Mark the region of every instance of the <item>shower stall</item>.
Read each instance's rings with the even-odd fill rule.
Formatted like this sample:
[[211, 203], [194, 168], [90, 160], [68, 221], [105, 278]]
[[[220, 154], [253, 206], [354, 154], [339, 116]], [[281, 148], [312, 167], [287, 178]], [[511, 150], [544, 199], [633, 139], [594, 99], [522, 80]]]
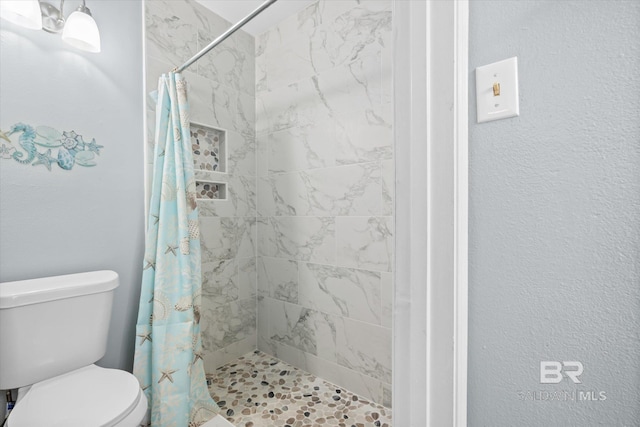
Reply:
[[[390, 422], [392, 369], [393, 227], [394, 169], [392, 81], [392, 1], [317, 1], [256, 37], [239, 30], [181, 73], [187, 79], [202, 248], [202, 298], [201, 319], [204, 366], [214, 386], [233, 380], [223, 374], [252, 372], [276, 366], [278, 371], [266, 393], [275, 395], [274, 382], [280, 378], [280, 390], [311, 387], [309, 397], [315, 400], [324, 390], [321, 379], [339, 388], [328, 390], [329, 403], [339, 402], [348, 392], [352, 403], [370, 404], [369, 415], [381, 425]], [[148, 93], [152, 91], [159, 75], [183, 63], [232, 25], [195, 1], [146, 1], [145, 66]], [[249, 420], [229, 400], [240, 400], [235, 396], [217, 396], [223, 410], [234, 423]], [[154, 103], [147, 101], [147, 153], [153, 153]]]
[[[466, 425], [467, 261], [467, 110], [468, 2], [422, 2], [322, 0], [313, 2], [255, 37], [239, 30], [184, 71], [191, 109], [191, 129], [200, 216], [203, 288], [201, 322], [205, 365], [216, 401], [250, 404], [223, 408], [228, 418], [245, 426], [263, 408], [263, 415], [285, 421], [313, 422], [307, 409], [327, 400], [324, 421], [343, 418], [340, 423], [389, 425], [392, 402], [396, 425]], [[195, 1], [145, 1], [145, 66], [147, 91], [153, 90], [157, 76], [188, 60], [233, 25]], [[153, 146], [153, 104], [147, 101], [147, 153]], [[276, 408], [261, 399], [293, 399], [297, 413], [286, 404]], [[337, 406], [353, 412], [330, 412]], [[237, 377], [251, 377], [251, 385]]]

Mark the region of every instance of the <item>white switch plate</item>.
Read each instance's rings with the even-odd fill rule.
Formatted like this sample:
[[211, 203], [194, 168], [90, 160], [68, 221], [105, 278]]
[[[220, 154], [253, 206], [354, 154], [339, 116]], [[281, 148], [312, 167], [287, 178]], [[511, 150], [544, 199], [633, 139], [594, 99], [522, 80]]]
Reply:
[[[519, 112], [518, 78], [517, 65], [517, 57], [513, 57], [508, 59], [480, 67], [476, 68], [476, 88], [477, 110], [477, 123], [481, 123], [489, 121], [518, 116]], [[500, 94], [495, 97], [493, 88], [495, 83], [498, 83], [500, 88]]]

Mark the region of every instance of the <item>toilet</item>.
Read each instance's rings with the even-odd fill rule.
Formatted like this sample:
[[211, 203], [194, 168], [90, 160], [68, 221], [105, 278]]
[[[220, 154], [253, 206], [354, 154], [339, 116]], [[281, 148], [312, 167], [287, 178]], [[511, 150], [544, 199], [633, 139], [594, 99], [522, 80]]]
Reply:
[[131, 374], [121, 370], [98, 367], [94, 363], [105, 355], [114, 292], [119, 284], [118, 274], [112, 271], [96, 271], [84, 273], [20, 281], [0, 283], [0, 390], [19, 389], [15, 406], [6, 423], [8, 427], [138, 427], [142, 422], [147, 410], [147, 400], [136, 378]]

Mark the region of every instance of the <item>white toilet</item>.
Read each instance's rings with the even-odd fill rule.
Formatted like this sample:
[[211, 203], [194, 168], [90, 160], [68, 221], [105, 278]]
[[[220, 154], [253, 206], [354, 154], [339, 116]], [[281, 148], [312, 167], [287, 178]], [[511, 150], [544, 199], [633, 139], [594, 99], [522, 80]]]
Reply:
[[15, 427], [135, 427], [140, 425], [146, 413], [147, 400], [134, 376], [126, 371], [102, 368], [93, 364], [105, 354], [114, 290], [119, 284], [117, 272], [109, 271], [92, 272], [21, 281], [0, 283], [0, 390], [19, 388], [16, 404], [9, 417], [6, 426]]

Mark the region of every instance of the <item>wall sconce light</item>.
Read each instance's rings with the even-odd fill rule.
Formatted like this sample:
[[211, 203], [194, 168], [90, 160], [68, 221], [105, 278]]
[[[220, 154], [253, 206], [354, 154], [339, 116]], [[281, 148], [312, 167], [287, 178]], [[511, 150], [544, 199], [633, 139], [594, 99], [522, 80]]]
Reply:
[[84, 1], [69, 17], [64, 27], [62, 35], [62, 40], [71, 45], [79, 49], [91, 52], [97, 53], [101, 51], [100, 35], [95, 21], [92, 16], [90, 11], [86, 6]]
[[42, 17], [39, 2], [36, 0], [19, 1], [21, 0], [6, 0], [4, 1], [0, 1], [0, 17], [17, 25], [30, 29], [42, 29]]
[[64, 0], [60, 1], [59, 9], [47, 2], [35, 0], [1, 0], [0, 5], [0, 17], [18, 25], [32, 29], [42, 29], [51, 33], [62, 33], [62, 40], [67, 43], [79, 49], [96, 53], [101, 51], [100, 34], [95, 21], [85, 4], [85, 0], [82, 0], [82, 4], [65, 20], [63, 13]]

